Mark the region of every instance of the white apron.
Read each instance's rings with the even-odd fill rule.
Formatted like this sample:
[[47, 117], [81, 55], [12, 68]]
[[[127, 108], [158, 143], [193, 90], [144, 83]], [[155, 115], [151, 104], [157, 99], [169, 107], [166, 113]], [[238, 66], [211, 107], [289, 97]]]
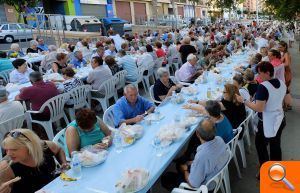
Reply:
[[261, 84], [265, 86], [268, 91], [269, 95], [269, 97], [266, 103], [264, 111], [262, 112], [263, 120], [263, 128], [265, 137], [268, 138], [275, 137], [284, 117], [284, 114], [282, 106], [283, 104], [283, 100], [286, 93], [286, 87], [283, 81], [279, 80], [280, 82], [280, 86], [279, 88], [275, 88], [269, 81], [265, 81], [261, 83]]

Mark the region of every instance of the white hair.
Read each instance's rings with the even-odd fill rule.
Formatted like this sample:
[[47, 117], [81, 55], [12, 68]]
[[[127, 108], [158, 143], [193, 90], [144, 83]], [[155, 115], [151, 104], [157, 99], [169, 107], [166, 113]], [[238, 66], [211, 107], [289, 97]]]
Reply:
[[191, 40], [192, 39], [188, 36], [185, 36], [183, 39], [183, 43], [186, 44], [190, 44]]
[[37, 46], [38, 44], [39, 43], [35, 40], [31, 40], [30, 42], [30, 46], [35, 46], [33, 45]]
[[13, 50], [20, 48], [19, 44], [15, 43], [12, 43], [10, 47], [12, 51]]
[[164, 67], [160, 67], [159, 69], [158, 67], [157, 74], [160, 79], [166, 72], [169, 76], [169, 74], [168, 70]]
[[58, 48], [54, 45], [49, 45], [48, 48], [50, 52], [58, 50], [56, 49]]
[[138, 93], [138, 89], [135, 85], [131, 84], [129, 84], [125, 86], [124, 89], [124, 93], [127, 94], [128, 92], [128, 90], [136, 90]]
[[194, 59], [198, 59], [197, 58], [194, 54], [189, 54], [187, 58], [187, 61], [190, 61]]

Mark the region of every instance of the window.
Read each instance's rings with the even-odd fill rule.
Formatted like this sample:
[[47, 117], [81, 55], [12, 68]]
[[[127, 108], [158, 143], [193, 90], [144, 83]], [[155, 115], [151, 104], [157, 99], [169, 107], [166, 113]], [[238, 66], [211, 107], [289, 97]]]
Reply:
[[9, 27], [10, 30], [19, 30], [19, 28], [17, 24], [10, 24]]
[[7, 25], [3, 25], [1, 29], [2, 30], [8, 30], [8, 25], [6, 24]]

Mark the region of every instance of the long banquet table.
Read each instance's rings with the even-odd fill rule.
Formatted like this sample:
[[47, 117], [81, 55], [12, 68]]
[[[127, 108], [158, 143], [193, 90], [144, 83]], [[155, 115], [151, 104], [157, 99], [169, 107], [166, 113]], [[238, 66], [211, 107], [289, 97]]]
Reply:
[[[144, 133], [143, 137], [135, 142], [134, 144], [123, 149], [123, 152], [117, 153], [114, 146], [109, 148], [109, 154], [107, 160], [103, 163], [94, 167], [82, 169], [82, 178], [73, 182], [67, 182], [63, 181], [59, 178], [57, 178], [42, 189], [54, 193], [99, 192], [106, 193], [113, 193], [117, 191], [115, 187], [116, 182], [121, 179], [122, 173], [128, 169], [141, 168], [147, 169], [150, 173], [150, 179], [146, 187], [139, 191], [139, 193], [146, 193], [154, 184], [187, 142], [194, 132], [195, 130], [195, 125], [178, 140], [165, 149], [165, 154], [161, 157], [156, 157], [156, 149], [153, 147], [152, 142], [160, 127], [174, 123], [175, 117], [179, 116], [183, 119], [188, 115], [188, 110], [183, 109], [181, 104], [175, 104], [167, 101], [165, 104], [159, 106], [159, 111], [166, 117], [158, 122], [148, 125], [144, 122], [140, 123], [144, 126]], [[196, 99], [203, 100], [207, 99], [207, 89], [211, 88], [214, 94], [218, 89], [219, 95], [222, 90], [225, 83], [216, 82], [216, 74], [210, 72], [208, 76], [208, 82], [204, 84], [192, 84], [199, 91], [197, 95], [193, 96], [184, 95], [185, 101], [186, 103], [188, 99]], [[238, 55], [231, 55], [230, 64], [223, 64], [218, 67], [221, 71], [221, 75], [228, 81], [234, 74], [234, 67], [241, 64], [246, 65], [247, 61], [248, 52], [245, 52]]]

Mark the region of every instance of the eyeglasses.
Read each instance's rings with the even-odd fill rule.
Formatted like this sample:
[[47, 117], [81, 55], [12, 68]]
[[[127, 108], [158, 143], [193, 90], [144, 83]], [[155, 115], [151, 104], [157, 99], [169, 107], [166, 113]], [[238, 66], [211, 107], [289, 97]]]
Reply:
[[13, 131], [8, 134], [13, 138], [16, 139], [21, 136], [25, 137], [27, 140], [31, 141], [26, 135], [19, 131]]

